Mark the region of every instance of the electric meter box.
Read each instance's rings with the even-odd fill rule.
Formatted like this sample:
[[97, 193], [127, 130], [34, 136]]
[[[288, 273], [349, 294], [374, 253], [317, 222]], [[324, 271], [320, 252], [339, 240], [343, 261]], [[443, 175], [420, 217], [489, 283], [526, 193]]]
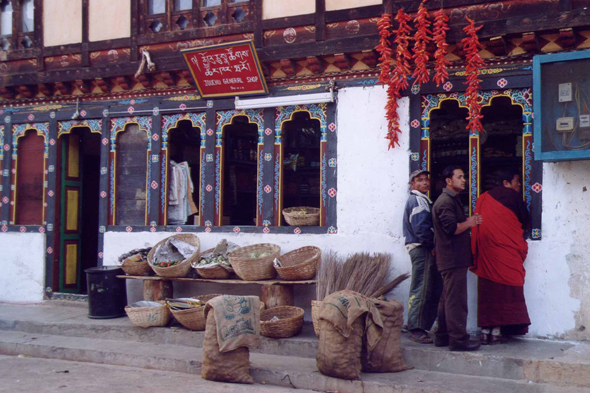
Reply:
[[535, 160], [546, 161], [562, 161], [590, 159], [590, 50], [585, 51], [534, 56], [533, 64], [534, 155]]

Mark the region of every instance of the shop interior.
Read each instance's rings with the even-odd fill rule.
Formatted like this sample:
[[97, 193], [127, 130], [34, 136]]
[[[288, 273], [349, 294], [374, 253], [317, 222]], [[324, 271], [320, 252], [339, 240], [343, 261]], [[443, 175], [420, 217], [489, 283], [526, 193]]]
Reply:
[[[199, 202], [200, 176], [200, 129], [193, 127], [191, 121], [187, 120], [183, 120], [178, 122], [177, 126], [169, 131], [168, 150], [168, 172], [169, 176], [168, 205], [167, 225], [199, 225], [199, 214], [198, 210]], [[190, 177], [190, 182], [186, 179], [186, 186], [180, 188], [176, 184], [171, 191], [170, 181], [175, 178], [172, 174], [174, 165], [186, 163]], [[176, 208], [180, 202], [185, 204], [183, 211], [178, 214], [174, 214], [172, 210]], [[176, 193], [170, 198], [172, 190]]]
[[[509, 97], [498, 97], [491, 100], [491, 105], [482, 108], [482, 124], [484, 131], [480, 136], [480, 194], [489, 190], [498, 184], [497, 171], [503, 169], [513, 169], [522, 174], [522, 110], [520, 106], [513, 105]], [[431, 157], [431, 197], [433, 201], [439, 196], [444, 186], [442, 175], [444, 168], [450, 165], [460, 165], [463, 169], [467, 179], [469, 175], [469, 133], [466, 127], [468, 123], [466, 119], [468, 114], [467, 108], [461, 108], [456, 100], [447, 100], [442, 102], [440, 108], [432, 111], [430, 115]], [[469, 182], [467, 182], [467, 189], [461, 193], [460, 198], [467, 214], [469, 207]]]
[[[308, 112], [296, 112], [290, 121], [284, 123], [282, 131], [283, 153], [283, 208], [306, 206], [319, 208], [321, 200], [321, 149], [320, 145], [321, 137], [320, 124], [318, 120], [311, 119]], [[282, 214], [282, 225], [287, 225]]]
[[231, 123], [223, 128], [224, 138], [223, 194], [223, 225], [240, 225], [251, 226], [256, 225], [256, 216], [257, 202], [256, 198], [257, 184], [257, 164], [258, 132], [257, 125], [249, 122], [247, 116], [236, 116]]

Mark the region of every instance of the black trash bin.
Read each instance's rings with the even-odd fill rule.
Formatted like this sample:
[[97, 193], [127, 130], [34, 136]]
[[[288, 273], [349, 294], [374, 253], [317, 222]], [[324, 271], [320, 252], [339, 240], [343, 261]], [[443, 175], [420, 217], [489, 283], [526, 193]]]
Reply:
[[124, 275], [124, 271], [120, 268], [115, 266], [106, 266], [85, 269], [87, 277], [89, 312], [88, 318], [100, 319], [115, 318], [125, 316], [126, 314], [124, 309], [127, 304], [126, 284], [125, 280], [115, 277], [118, 275]]

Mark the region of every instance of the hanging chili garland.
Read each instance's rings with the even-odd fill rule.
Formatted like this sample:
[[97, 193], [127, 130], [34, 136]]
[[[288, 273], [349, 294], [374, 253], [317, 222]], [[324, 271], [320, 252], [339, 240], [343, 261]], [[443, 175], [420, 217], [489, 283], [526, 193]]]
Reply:
[[380, 63], [380, 75], [378, 81], [381, 84], [388, 84], [391, 78], [391, 72], [392, 50], [390, 46], [389, 38], [392, 34], [391, 29], [392, 28], [391, 21], [391, 14], [383, 14], [378, 22], [378, 29], [380, 37], [379, 43], [376, 49], [380, 55], [379, 59]]
[[424, 6], [426, 0], [423, 0], [420, 5], [414, 20], [416, 31], [414, 37], [413, 59], [415, 64], [415, 68], [412, 76], [416, 78], [413, 85], [421, 85], [427, 83], [430, 77], [427, 65], [429, 59], [429, 55], [426, 49], [427, 44], [433, 40], [432, 37], [433, 33], [429, 28], [431, 23], [428, 19], [428, 12]]
[[467, 82], [463, 82], [467, 85], [466, 93], [467, 97], [468, 109], [469, 110], [467, 120], [469, 121], [467, 128], [471, 134], [476, 134], [476, 132], [483, 132], [483, 128], [480, 120], [483, 116], [481, 114], [481, 104], [479, 101], [478, 93], [480, 89], [480, 84], [479, 73], [481, 69], [485, 68], [485, 62], [480, 58], [479, 52], [483, 46], [478, 40], [477, 33], [483, 26], [475, 27], [473, 20], [466, 18], [469, 24], [463, 29], [467, 36], [461, 40], [466, 57], [466, 72]]
[[395, 18], [399, 25], [398, 29], [395, 31], [396, 35], [394, 41], [396, 45], [395, 54], [395, 59], [396, 63], [391, 76], [388, 82], [387, 103], [385, 107], [386, 111], [386, 117], [388, 121], [388, 131], [386, 137], [389, 140], [388, 149], [394, 148], [397, 144], [399, 147], [399, 135], [401, 131], [399, 123], [399, 116], [397, 112], [398, 106], [398, 101], [401, 97], [400, 91], [408, 88], [408, 77], [410, 74], [410, 64], [411, 54], [409, 50], [409, 45], [411, 29], [408, 22], [412, 19], [400, 9]]
[[435, 15], [434, 30], [433, 28], [434, 41], [437, 48], [434, 54], [435, 62], [434, 68], [435, 72], [433, 79], [436, 83], [437, 87], [444, 84], [448, 79], [448, 72], [447, 67], [450, 63], [446, 58], [449, 44], [446, 41], [446, 31], [449, 31], [448, 22], [449, 18], [443, 11], [441, 8]]

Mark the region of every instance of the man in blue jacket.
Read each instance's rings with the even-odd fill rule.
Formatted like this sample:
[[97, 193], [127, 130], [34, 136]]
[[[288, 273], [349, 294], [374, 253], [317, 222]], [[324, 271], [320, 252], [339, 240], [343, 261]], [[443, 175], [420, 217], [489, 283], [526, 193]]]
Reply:
[[410, 339], [420, 343], [429, 344], [433, 342], [427, 333], [432, 327], [437, 315], [437, 310], [442, 290], [442, 279], [437, 269], [434, 253], [434, 237], [432, 215], [432, 203], [427, 194], [430, 189], [430, 172], [423, 170], [415, 170], [410, 176], [410, 195], [406, 203], [403, 220], [403, 232], [405, 239], [405, 244], [410, 256], [412, 264], [412, 271], [408, 309], [408, 316], [407, 329], [412, 333]]

